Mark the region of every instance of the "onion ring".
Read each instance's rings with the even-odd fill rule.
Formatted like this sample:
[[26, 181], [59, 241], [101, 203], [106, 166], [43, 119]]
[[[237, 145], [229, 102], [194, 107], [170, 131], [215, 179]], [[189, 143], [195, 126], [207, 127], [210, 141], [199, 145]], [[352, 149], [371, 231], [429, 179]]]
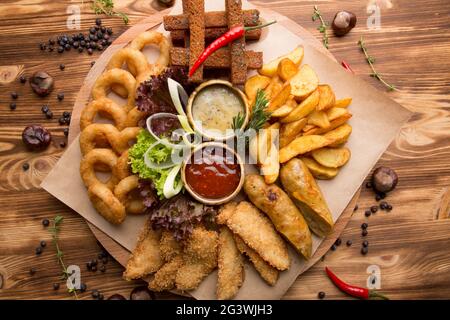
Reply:
[[159, 46], [160, 54], [157, 60], [154, 64], [154, 73], [158, 74], [166, 67], [168, 66], [169, 62], [169, 58], [171, 46], [172, 46], [170, 40], [162, 34], [158, 32], [154, 31], [146, 31], [137, 36], [130, 44], [129, 48], [135, 49], [140, 51], [147, 45], [151, 44], [155, 44]]
[[125, 207], [126, 213], [138, 215], [144, 213], [145, 209], [142, 198], [133, 198], [131, 192], [137, 189], [139, 185], [139, 178], [135, 175], [131, 175], [122, 180], [118, 183], [114, 189], [114, 194], [117, 198]]
[[[147, 59], [142, 52], [135, 49], [129, 48], [123, 48], [115, 53], [111, 58], [105, 70], [110, 70], [115, 68], [120, 69], [125, 62], [129, 71], [135, 78], [142, 74], [146, 74], [154, 68], [148, 63]], [[121, 97], [126, 98], [128, 94], [126, 89], [122, 86], [118, 84], [112, 84], [111, 89]]]
[[107, 188], [112, 190], [119, 181], [116, 174], [116, 165], [118, 159], [116, 155], [112, 150], [108, 149], [94, 149], [86, 154], [81, 161], [80, 166], [80, 171], [81, 177], [84, 183], [88, 188], [92, 185], [101, 183], [103, 182], [99, 181], [96, 175], [94, 166], [100, 163], [107, 166], [111, 170], [112, 174], [108, 181], [103, 183]]
[[85, 129], [88, 125], [92, 124], [96, 115], [99, 114], [113, 120], [117, 129], [121, 130], [126, 127], [127, 113], [124, 109], [111, 100], [107, 98], [100, 98], [102, 99], [95, 100], [89, 103], [82, 111], [80, 119], [80, 127], [81, 131]]
[[121, 156], [117, 159], [115, 174], [119, 180], [122, 180], [131, 175], [131, 172], [129, 163], [128, 162], [129, 152], [128, 150], [124, 152], [123, 152]]
[[128, 112], [126, 120], [124, 124], [125, 127], [137, 127], [139, 126], [139, 122], [144, 119], [148, 116], [148, 113], [146, 112], [142, 112], [137, 109], [137, 107], [134, 108]]
[[94, 100], [107, 97], [108, 91], [112, 84], [120, 84], [126, 89], [127, 93], [127, 101], [126, 112], [130, 111], [131, 109], [135, 107], [135, 95], [136, 81], [132, 74], [126, 70], [118, 69], [111, 69], [102, 74], [97, 80], [94, 85], [92, 91], [92, 95]]
[[111, 190], [107, 187], [101, 183], [95, 183], [88, 188], [88, 195], [94, 207], [105, 219], [111, 223], [116, 225], [120, 224], [125, 220], [126, 216], [125, 208], [123, 204], [116, 198]]

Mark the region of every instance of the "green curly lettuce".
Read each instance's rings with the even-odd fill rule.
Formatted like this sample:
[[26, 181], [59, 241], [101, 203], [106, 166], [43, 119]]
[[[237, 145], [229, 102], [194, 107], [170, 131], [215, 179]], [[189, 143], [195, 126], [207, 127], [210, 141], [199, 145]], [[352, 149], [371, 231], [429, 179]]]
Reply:
[[[146, 129], [142, 129], [137, 136], [137, 142], [129, 149], [129, 161], [133, 173], [138, 175], [141, 179], [148, 179], [152, 181], [160, 199], [164, 199], [163, 191], [164, 185], [171, 168], [165, 169], [152, 169], [146, 166], [144, 159], [144, 155], [151, 145], [155, 143], [156, 141]], [[153, 148], [149, 155], [152, 161], [159, 163], [166, 161], [170, 157], [172, 149], [162, 144]], [[182, 181], [178, 175], [176, 182], [176, 185]]]

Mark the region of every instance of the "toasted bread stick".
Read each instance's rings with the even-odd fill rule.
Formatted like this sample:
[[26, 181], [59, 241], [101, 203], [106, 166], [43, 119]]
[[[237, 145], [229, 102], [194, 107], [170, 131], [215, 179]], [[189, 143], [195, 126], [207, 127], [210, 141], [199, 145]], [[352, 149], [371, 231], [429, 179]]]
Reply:
[[[245, 36], [235, 40], [230, 44], [231, 66], [231, 82], [234, 84], [244, 84], [246, 79], [247, 71], [247, 67], [244, 50], [245, 50]], [[235, 27], [244, 26], [242, 8], [242, 4], [241, 0], [225, 0], [225, 4], [227, 13], [228, 27], [230, 30]]]
[[[207, 28], [205, 32], [205, 38], [208, 43], [218, 38], [229, 30], [226, 28]], [[185, 36], [188, 32], [184, 30], [175, 30], [170, 32], [170, 36], [173, 42], [178, 42], [185, 41]], [[255, 40], [259, 40], [262, 33], [261, 29], [249, 30], [251, 31], [246, 32], [245, 37], [246, 41]], [[184, 44], [181, 46], [185, 46]]]
[[[189, 19], [190, 41], [190, 48], [189, 65], [190, 69], [205, 49], [205, 32], [204, 9], [204, 0], [189, 0]], [[201, 82], [203, 79], [203, 66], [200, 66], [196, 71], [190, 78], [191, 81], [196, 82]]]

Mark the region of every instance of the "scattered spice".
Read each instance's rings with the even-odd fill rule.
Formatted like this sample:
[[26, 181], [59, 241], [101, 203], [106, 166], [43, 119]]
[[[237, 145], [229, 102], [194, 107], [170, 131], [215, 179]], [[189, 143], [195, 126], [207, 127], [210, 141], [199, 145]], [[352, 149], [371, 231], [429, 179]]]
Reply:
[[340, 279], [326, 266], [325, 270], [330, 280], [342, 291], [353, 297], [364, 299], [381, 299], [388, 300], [388, 298], [374, 290], [350, 285], [346, 283]]
[[38, 270], [34, 267], [32, 267], [31, 269], [30, 267], [29, 273], [32, 277], [37, 271]]
[[361, 253], [362, 255], [366, 255], [368, 252], [368, 247], [362, 247], [361, 249]]
[[325, 22], [317, 6], [315, 4], [314, 8], [314, 12], [312, 16], [312, 20], [315, 21], [316, 21], [318, 18], [320, 22], [320, 26], [316, 29], [321, 33], [323, 34], [322, 38], [322, 42], [325, 48], [329, 49], [329, 40], [327, 32], [328, 23]]
[[22, 166], [23, 171], [25, 171], [29, 170], [30, 166], [29, 163], [25, 162]]
[[25, 84], [27, 80], [26, 76], [22, 75], [21, 75], [19, 79], [20, 83], [24, 84], [24, 82]]
[[12, 102], [11, 102], [9, 106], [10, 108], [10, 110], [16, 110], [16, 106], [17, 108], [16, 103]]
[[351, 240], [347, 240], [346, 244], [349, 248], [352, 244], [352, 241]]
[[363, 229], [362, 232], [362, 236], [364, 237], [368, 235], [368, 230], [367, 229]]
[[40, 243], [40, 245], [42, 248], [46, 247], [46, 241], [44, 240], [43, 239]]
[[322, 300], [323, 299], [324, 299], [326, 295], [325, 292], [322, 291], [318, 293], [318, 298]]
[[366, 210], [365, 212], [365, 216], [368, 217], [370, 217], [372, 213], [370, 210]]
[[364, 247], [368, 247], [369, 245], [369, 243], [366, 239], [364, 242], [363, 240], [362, 246]]
[[361, 229], [367, 229], [368, 228], [368, 224], [366, 223], [362, 223], [361, 225]]
[[58, 283], [53, 283], [53, 289], [56, 290], [54, 291], [59, 290], [60, 286], [60, 284]]
[[388, 83], [384, 80], [382, 75], [376, 71], [375, 66], [374, 68], [375, 58], [369, 55], [368, 52], [367, 48], [364, 41], [362, 35], [358, 43], [358, 44], [365, 56], [368, 63], [371, 68], [372, 72], [370, 76], [375, 78], [388, 88], [389, 91], [392, 91], [397, 90], [394, 85]]
[[60, 64], [59, 67], [62, 72], [65, 68], [65, 64]]
[[14, 91], [12, 92], [11, 93], [11, 98], [15, 100], [16, 99], [18, 98], [18, 93]]
[[370, 210], [372, 213], [376, 213], [378, 210], [378, 206], [371, 206]]
[[37, 247], [35, 250], [35, 254], [38, 255], [40, 255], [42, 252], [42, 248], [41, 247]]
[[48, 227], [50, 223], [51, 222], [47, 219], [43, 219], [42, 221], [42, 225], [45, 227]]

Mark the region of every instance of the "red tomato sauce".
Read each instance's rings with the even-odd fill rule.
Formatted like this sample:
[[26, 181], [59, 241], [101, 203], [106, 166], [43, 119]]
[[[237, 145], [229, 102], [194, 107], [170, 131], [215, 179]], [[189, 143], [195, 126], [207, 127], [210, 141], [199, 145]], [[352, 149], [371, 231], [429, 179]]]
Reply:
[[240, 166], [234, 156], [230, 158], [225, 155], [220, 154], [216, 155], [214, 150], [203, 149], [200, 155], [192, 156], [190, 163], [186, 165], [185, 174], [186, 181], [194, 192], [201, 196], [210, 199], [218, 199], [223, 198], [233, 193], [239, 185], [241, 174]]

